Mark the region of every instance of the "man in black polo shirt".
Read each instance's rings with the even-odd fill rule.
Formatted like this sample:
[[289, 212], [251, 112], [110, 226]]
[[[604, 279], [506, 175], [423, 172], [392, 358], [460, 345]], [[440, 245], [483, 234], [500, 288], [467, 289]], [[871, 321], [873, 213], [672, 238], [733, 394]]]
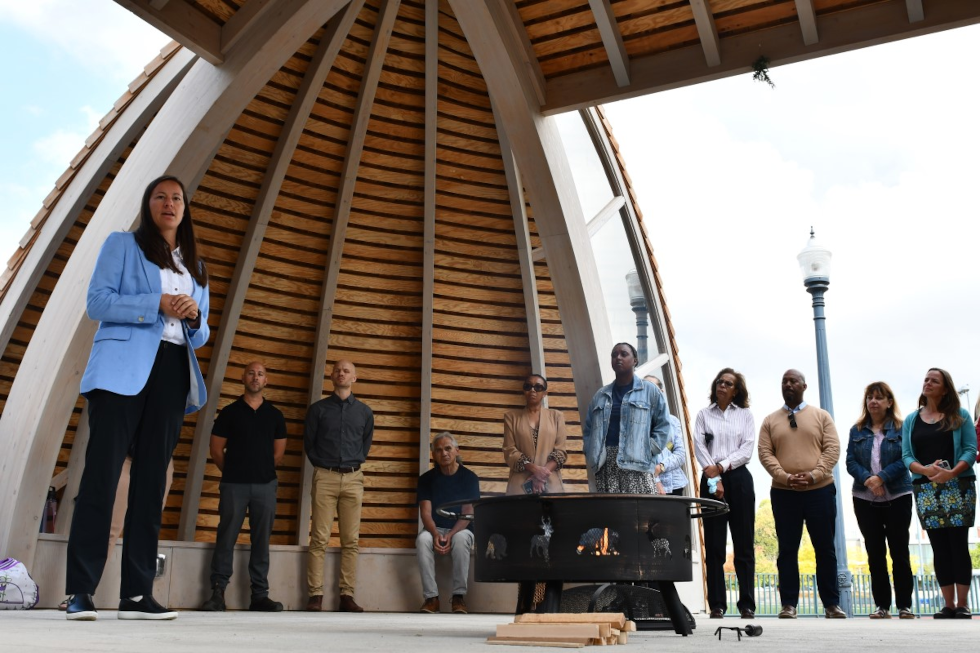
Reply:
[[249, 566], [251, 585], [251, 600], [249, 609], [254, 611], [277, 612], [283, 609], [283, 604], [268, 598], [269, 543], [276, 512], [277, 485], [276, 466], [282, 461], [286, 444], [286, 428], [284, 415], [261, 394], [267, 383], [266, 367], [258, 361], [247, 364], [243, 376], [244, 394], [222, 410], [215, 421], [210, 442], [211, 458], [222, 472], [220, 488], [219, 522], [211, 569], [212, 596], [200, 607], [205, 611], [225, 611], [224, 591], [232, 574], [233, 551], [247, 511], [249, 516], [251, 548]]
[[341, 548], [338, 610], [342, 612], [364, 612], [354, 600], [360, 519], [364, 485], [363, 474], [360, 469], [369, 452], [374, 433], [374, 420], [372, 410], [353, 396], [352, 385], [357, 380], [355, 367], [350, 361], [340, 360], [334, 364], [331, 374], [334, 391], [331, 395], [311, 405], [305, 419], [304, 448], [314, 469], [312, 489], [312, 519], [308, 561], [308, 611], [322, 611], [325, 554], [335, 516], [337, 517]]
[[[459, 449], [455, 438], [450, 432], [440, 432], [431, 443], [432, 457], [436, 466], [418, 477], [417, 498], [423, 528], [416, 539], [417, 556], [423, 589], [424, 602], [420, 610], [424, 613], [438, 613], [440, 609], [438, 588], [435, 576], [435, 554], [451, 555], [453, 564], [453, 591], [451, 608], [454, 614], [467, 614], [465, 599], [474, 535], [468, 520], [446, 517], [435, 512], [439, 506], [456, 501], [477, 500], [480, 496], [479, 480], [476, 474], [462, 466], [458, 459]], [[465, 503], [464, 506], [446, 509], [457, 514], [473, 514], [473, 506]]]

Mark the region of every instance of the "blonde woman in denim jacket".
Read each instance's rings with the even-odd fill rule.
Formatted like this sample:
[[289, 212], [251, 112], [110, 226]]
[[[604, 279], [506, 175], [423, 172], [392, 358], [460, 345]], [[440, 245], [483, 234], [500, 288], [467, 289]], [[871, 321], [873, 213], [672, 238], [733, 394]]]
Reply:
[[865, 540], [873, 597], [877, 608], [869, 616], [873, 619], [889, 619], [892, 595], [886, 556], [886, 543], [892, 559], [892, 574], [895, 591], [895, 603], [901, 619], [915, 619], [911, 606], [913, 580], [909, 552], [909, 530], [912, 512], [912, 489], [911, 478], [902, 458], [901, 416], [891, 388], [885, 382], [873, 382], [865, 388], [862, 414], [850, 430], [846, 458], [846, 470], [855, 479], [852, 490], [855, 515]]
[[654, 477], [658, 455], [664, 448], [670, 436], [670, 426], [666, 401], [662, 393], [654, 385], [633, 374], [638, 363], [635, 347], [627, 343], [618, 343], [612, 350], [611, 361], [616, 377], [614, 382], [601, 388], [592, 399], [587, 412], [583, 434], [583, 447], [589, 469], [594, 473], [596, 491], [603, 493], [656, 494], [656, 487]]

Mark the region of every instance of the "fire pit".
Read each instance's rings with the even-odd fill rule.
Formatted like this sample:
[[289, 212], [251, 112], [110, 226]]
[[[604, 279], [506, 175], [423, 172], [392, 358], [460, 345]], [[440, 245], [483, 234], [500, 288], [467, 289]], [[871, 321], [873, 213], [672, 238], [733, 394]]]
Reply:
[[466, 503], [473, 503], [476, 550], [475, 580], [482, 582], [550, 582], [545, 610], [557, 612], [562, 582], [648, 582], [658, 584], [676, 632], [689, 635], [690, 630], [673, 583], [692, 581], [692, 548], [690, 519], [727, 513], [727, 505], [716, 500], [687, 497], [615, 494], [555, 494], [549, 495], [499, 496]]

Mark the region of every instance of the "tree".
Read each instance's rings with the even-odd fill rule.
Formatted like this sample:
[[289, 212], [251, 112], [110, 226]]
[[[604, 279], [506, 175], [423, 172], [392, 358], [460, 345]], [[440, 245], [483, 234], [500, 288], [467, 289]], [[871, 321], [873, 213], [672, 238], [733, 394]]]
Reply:
[[756, 573], [777, 573], [776, 561], [778, 554], [778, 540], [776, 536], [775, 524], [770, 499], [765, 499], [759, 505], [756, 511], [755, 532]]

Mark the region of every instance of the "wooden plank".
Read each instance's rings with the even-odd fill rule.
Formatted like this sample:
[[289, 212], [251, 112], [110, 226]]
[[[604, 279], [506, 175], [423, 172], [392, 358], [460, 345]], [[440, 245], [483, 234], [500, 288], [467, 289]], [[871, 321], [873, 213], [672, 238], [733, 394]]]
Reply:
[[624, 613], [545, 613], [539, 614], [530, 613], [515, 616], [515, 623], [527, 624], [531, 623], [550, 624], [577, 623], [584, 623], [607, 624], [619, 629], [625, 628], [627, 621]]
[[630, 64], [621, 33], [611, 6], [608, 0], [589, 0], [589, 4], [602, 40], [613, 76], [620, 87], [628, 86], [630, 82], [629, 70]]
[[548, 640], [524, 639], [517, 639], [494, 637], [488, 637], [485, 643], [493, 645], [524, 646], [550, 647], [561, 648], [582, 648], [590, 643], [589, 638], [574, 638], [564, 641], [560, 641], [556, 639]]
[[546, 623], [521, 623], [501, 624], [496, 627], [496, 637], [501, 638], [523, 639], [534, 638], [546, 639], [572, 637], [580, 637], [597, 638], [601, 637], [601, 626], [605, 625], [608, 630], [608, 624], [590, 623], [573, 623], [563, 622], [558, 624]]

